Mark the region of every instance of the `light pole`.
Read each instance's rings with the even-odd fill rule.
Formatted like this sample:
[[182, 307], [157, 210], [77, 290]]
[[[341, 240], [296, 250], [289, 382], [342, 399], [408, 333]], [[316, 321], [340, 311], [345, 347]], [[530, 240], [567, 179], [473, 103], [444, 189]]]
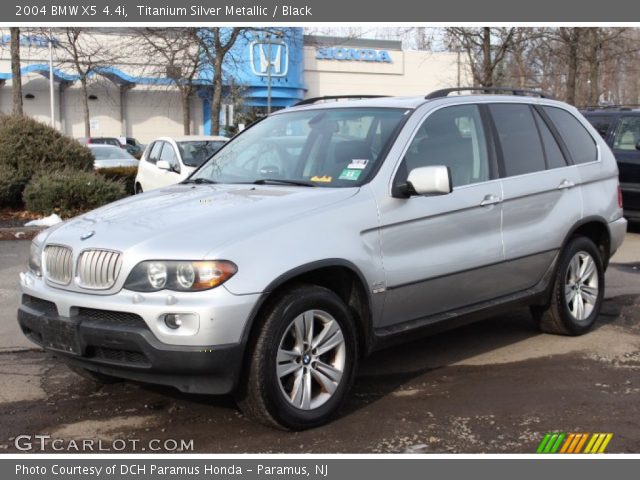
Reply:
[[268, 80], [267, 97], [267, 114], [270, 115], [271, 111], [271, 73], [273, 64], [272, 63], [272, 41], [273, 40], [269, 39], [268, 48], [268, 65], [267, 76]]
[[52, 32], [49, 28], [49, 37], [48, 41], [49, 53], [49, 75], [50, 97], [50, 106], [51, 126], [55, 129], [55, 112], [54, 89], [54, 85], [53, 62], [53, 41]]
[[[267, 114], [270, 115], [272, 108], [272, 68], [274, 67], [274, 63], [272, 59], [272, 45], [276, 44], [279, 45], [282, 43], [279, 39], [282, 38], [283, 34], [279, 32], [275, 32], [277, 33], [269, 34], [268, 39], [264, 43], [268, 44], [267, 75]], [[272, 39], [273, 36], [275, 36], [277, 40]]]

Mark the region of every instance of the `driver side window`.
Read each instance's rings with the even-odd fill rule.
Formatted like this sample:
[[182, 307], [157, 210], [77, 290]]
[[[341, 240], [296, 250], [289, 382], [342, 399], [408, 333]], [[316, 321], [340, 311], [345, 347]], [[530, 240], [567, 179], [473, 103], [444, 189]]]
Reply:
[[153, 144], [149, 153], [146, 160], [150, 163], [155, 164], [159, 158], [163, 143], [164, 142], [158, 141]]
[[169, 163], [176, 172], [179, 173], [180, 171], [180, 167], [177, 156], [175, 150], [171, 144], [164, 142], [164, 144], [159, 160], [163, 160]]
[[404, 166], [407, 174], [413, 169], [426, 166], [446, 165], [450, 168], [454, 187], [486, 181], [490, 178], [487, 146], [485, 134], [478, 105], [461, 105], [440, 109], [428, 116], [424, 121], [413, 140], [404, 158]]

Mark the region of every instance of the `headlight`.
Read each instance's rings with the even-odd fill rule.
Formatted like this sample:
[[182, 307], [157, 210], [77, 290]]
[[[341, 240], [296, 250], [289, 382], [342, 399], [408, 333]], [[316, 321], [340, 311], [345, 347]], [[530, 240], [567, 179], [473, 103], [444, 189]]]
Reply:
[[30, 271], [38, 276], [42, 276], [42, 254], [43, 244], [39, 242], [37, 236], [31, 243], [28, 263], [28, 267]]
[[135, 291], [146, 292], [158, 291], [164, 289], [179, 291], [200, 291], [209, 289], [219, 286], [233, 276], [237, 271], [237, 267], [233, 262], [221, 260], [222, 261], [144, 261], [135, 266], [129, 275], [125, 283], [124, 288]]

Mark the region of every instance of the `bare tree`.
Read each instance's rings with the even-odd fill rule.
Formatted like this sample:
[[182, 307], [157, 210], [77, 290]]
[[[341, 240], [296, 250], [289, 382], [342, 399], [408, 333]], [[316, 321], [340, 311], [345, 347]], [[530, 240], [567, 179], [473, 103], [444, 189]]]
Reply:
[[157, 69], [162, 70], [154, 73], [167, 76], [180, 92], [182, 109], [183, 129], [185, 135], [189, 135], [191, 131], [191, 98], [197, 88], [194, 82], [201, 72], [203, 65], [202, 56], [199, 50], [198, 28], [186, 27], [182, 28], [148, 28], [137, 30], [144, 42], [143, 50], [151, 57], [160, 58]]
[[579, 58], [580, 47], [584, 33], [583, 28], [569, 27], [560, 27], [555, 36], [563, 47], [564, 53], [566, 60], [567, 77], [566, 82], [566, 101], [571, 104], [576, 104], [576, 98]]
[[206, 60], [212, 69], [213, 79], [213, 88], [211, 102], [211, 131], [213, 135], [218, 134], [220, 127], [220, 115], [222, 103], [224, 64], [226, 59], [239, 37], [250, 29], [242, 27], [227, 28], [211, 27], [201, 31], [198, 37], [201, 50]]
[[475, 84], [488, 87], [496, 85], [499, 79], [499, 69], [503, 67], [502, 63], [508, 51], [512, 48], [516, 41], [515, 35], [516, 29], [503, 27], [450, 27], [445, 29], [445, 34], [449, 47], [456, 50], [462, 50], [467, 56]]
[[22, 85], [21, 72], [20, 43], [20, 29], [17, 27], [10, 27], [10, 50], [12, 79], [12, 111], [14, 115], [23, 115]]
[[101, 67], [109, 66], [118, 61], [119, 57], [124, 46], [121, 37], [115, 42], [108, 42], [94, 35], [91, 28], [79, 27], [66, 27], [59, 30], [63, 33], [56, 43], [58, 54], [64, 56], [58, 59], [64, 64], [70, 64], [78, 77], [81, 86], [84, 127], [85, 137], [91, 136], [90, 116], [88, 86], [90, 75], [99, 73]]

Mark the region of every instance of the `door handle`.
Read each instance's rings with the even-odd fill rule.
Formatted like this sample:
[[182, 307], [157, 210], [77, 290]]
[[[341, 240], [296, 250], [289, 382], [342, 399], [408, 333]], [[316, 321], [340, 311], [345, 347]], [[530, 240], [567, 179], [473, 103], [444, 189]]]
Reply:
[[564, 179], [557, 188], [560, 190], [564, 189], [568, 189], [574, 187], [575, 185], [575, 183], [566, 179]]
[[491, 194], [487, 195], [486, 195], [480, 203], [480, 206], [487, 206], [497, 204], [502, 202], [502, 198], [496, 195]]

